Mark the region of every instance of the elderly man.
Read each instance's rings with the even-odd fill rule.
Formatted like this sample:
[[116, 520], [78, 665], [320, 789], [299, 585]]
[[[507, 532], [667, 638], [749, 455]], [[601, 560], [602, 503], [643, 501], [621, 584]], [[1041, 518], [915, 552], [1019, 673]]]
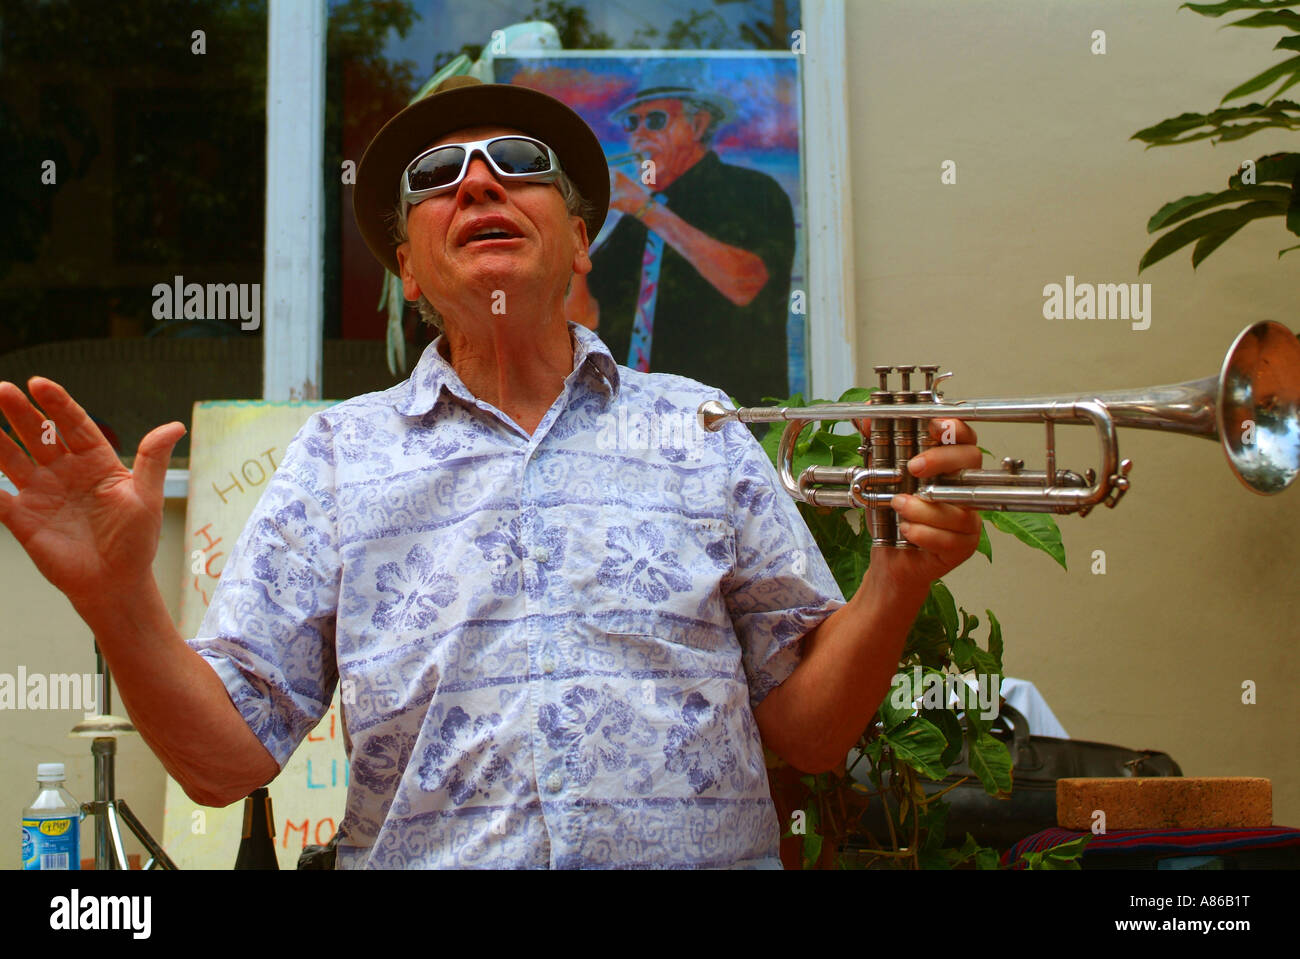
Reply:
[[[28, 384], [43, 414], [9, 384], [0, 385], [0, 405], [32, 456], [0, 437], [0, 466], [21, 493], [0, 498], [0, 518], [95, 631], [137, 728], [195, 802], [224, 806], [274, 778], [340, 688], [352, 774], [338, 848], [339, 867], [777, 867], [778, 825], [768, 793], [762, 743], [808, 772], [840, 764], [886, 691], [907, 630], [932, 580], [969, 556], [977, 542], [978, 519], [964, 510], [907, 499], [897, 506], [919, 551], [882, 551], [847, 606], [753, 436], [734, 423], [702, 449], [598, 447], [596, 419], [623, 406], [646, 417], [690, 410], [721, 393], [689, 380], [620, 368], [594, 334], [563, 319], [566, 286], [589, 269], [588, 238], [603, 220], [607, 182], [598, 142], [574, 113], [540, 92], [459, 80], [400, 113], [378, 134], [359, 167], [354, 204], [361, 229], [379, 259], [399, 270], [408, 299], [426, 298], [446, 325], [405, 383], [315, 413], [290, 445], [234, 549], [197, 638], [184, 642], [171, 623], [151, 576], [166, 462], [183, 426], [163, 425], [142, 440], [134, 474], [125, 470], [79, 406], [55, 383], [35, 377]], [[919, 476], [975, 465], [980, 456], [963, 425], [960, 444], [931, 450], [911, 464]], [[59, 426], [62, 444], [39, 442], [45, 414]], [[397, 205], [397, 237], [385, 225]]]
[[792, 203], [776, 180], [757, 170], [722, 162], [712, 144], [719, 129], [736, 116], [735, 104], [707, 88], [701, 70], [691, 64], [673, 60], [654, 65], [638, 91], [611, 116], [628, 134], [629, 146], [649, 163], [635, 180], [616, 170], [610, 205], [624, 214], [593, 256], [593, 270], [585, 282], [577, 280], [569, 317], [594, 327], [619, 361], [635, 369], [676, 373], [715, 384], [746, 405], [759, 404], [764, 396], [788, 395], [786, 322], [795, 237]]

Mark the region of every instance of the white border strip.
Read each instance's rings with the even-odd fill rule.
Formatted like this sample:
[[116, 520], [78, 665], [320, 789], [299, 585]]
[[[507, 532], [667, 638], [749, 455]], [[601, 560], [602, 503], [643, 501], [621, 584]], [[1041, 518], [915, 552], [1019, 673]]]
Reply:
[[266, 202], [265, 236], [263, 362], [263, 400], [276, 402], [320, 399], [322, 384], [324, 268], [324, 186], [325, 44], [327, 13], [325, 0], [270, 0], [268, 15]]
[[846, 10], [844, 0], [802, 0], [802, 21], [807, 51], [803, 71], [805, 171], [808, 260], [808, 352], [811, 396], [834, 401], [848, 388], [858, 385], [856, 374], [856, 325], [854, 291], [854, 256], [847, 72]]

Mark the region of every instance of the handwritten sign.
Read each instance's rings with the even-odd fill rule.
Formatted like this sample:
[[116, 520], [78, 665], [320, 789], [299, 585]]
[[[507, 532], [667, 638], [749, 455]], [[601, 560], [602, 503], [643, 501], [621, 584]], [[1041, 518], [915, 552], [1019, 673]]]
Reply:
[[[257, 401], [213, 401], [194, 404], [184, 581], [179, 629], [183, 637], [196, 636], [228, 556], [292, 438], [314, 411], [334, 405], [329, 402], [269, 403]], [[337, 692], [329, 710], [270, 785], [278, 860], [282, 869], [295, 869], [299, 855], [307, 845], [328, 843], [344, 813], [350, 771], [343, 746], [342, 714]], [[163, 845], [180, 868], [230, 869], [234, 865], [242, 832], [242, 801], [221, 809], [197, 806], [170, 777], [165, 795]]]

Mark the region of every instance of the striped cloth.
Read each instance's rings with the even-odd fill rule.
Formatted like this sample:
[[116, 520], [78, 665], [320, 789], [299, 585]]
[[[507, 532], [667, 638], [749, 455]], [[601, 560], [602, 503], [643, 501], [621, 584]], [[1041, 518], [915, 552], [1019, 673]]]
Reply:
[[1099, 836], [1057, 827], [1049, 828], [1022, 839], [1003, 854], [1001, 862], [1004, 868], [1023, 869], [1022, 857], [1028, 853], [1041, 851], [1085, 836], [1089, 837], [1084, 856], [1087, 860], [1137, 853], [1180, 855], [1229, 855], [1240, 852], [1294, 847], [1300, 855], [1300, 829], [1278, 826], [1220, 829], [1144, 830], [1115, 830]]

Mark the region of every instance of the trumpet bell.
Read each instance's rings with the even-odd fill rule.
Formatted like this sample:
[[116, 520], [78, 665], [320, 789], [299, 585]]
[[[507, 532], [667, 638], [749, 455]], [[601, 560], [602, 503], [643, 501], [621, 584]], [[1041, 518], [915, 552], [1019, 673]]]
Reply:
[[1219, 436], [1233, 472], [1249, 489], [1264, 495], [1279, 493], [1293, 482], [1300, 470], [1300, 339], [1285, 326], [1267, 320], [1250, 326], [1241, 332], [1227, 351], [1220, 374], [1216, 417]]

